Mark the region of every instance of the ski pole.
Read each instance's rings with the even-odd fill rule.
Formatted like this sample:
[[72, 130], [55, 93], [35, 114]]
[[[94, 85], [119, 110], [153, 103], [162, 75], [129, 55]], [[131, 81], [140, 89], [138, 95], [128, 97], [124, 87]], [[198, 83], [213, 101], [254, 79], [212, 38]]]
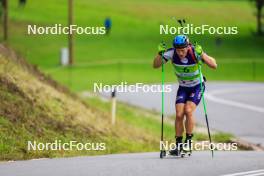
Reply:
[[211, 138], [210, 130], [209, 125], [207, 114], [206, 103], [204, 97], [204, 88], [202, 82], [202, 78], [201, 65], [198, 63], [199, 74], [200, 82], [201, 89], [202, 93], [201, 92], [202, 97], [203, 107], [205, 115], [206, 122], [207, 126], [207, 128], [209, 139], [210, 145], [210, 149], [212, 153], [212, 159], [214, 156], [214, 152], [211, 148], [212, 141]]
[[164, 65], [163, 52], [161, 57], [162, 61], [162, 103], [161, 114], [162, 118], [161, 129], [161, 140], [163, 144], [163, 128], [164, 114], [164, 82], [165, 76], [164, 69]]

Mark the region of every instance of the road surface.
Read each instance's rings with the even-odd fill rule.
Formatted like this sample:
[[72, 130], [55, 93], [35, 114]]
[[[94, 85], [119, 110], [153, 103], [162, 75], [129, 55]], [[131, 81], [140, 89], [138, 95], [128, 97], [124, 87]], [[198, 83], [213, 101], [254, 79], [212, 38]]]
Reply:
[[[0, 164], [0, 175], [3, 176], [125, 176], [172, 176], [176, 175], [183, 176], [217, 176], [242, 172], [246, 172], [250, 171], [251, 174], [247, 175], [248, 176], [264, 175], [264, 152], [215, 152], [215, 157], [211, 159], [211, 153], [207, 151], [195, 152], [191, 157], [181, 158], [172, 158], [159, 159], [159, 153], [126, 154], [109, 155], [89, 157], [81, 157], [54, 159], [33, 160], [25, 161], [19, 161]], [[242, 173], [240, 176], [247, 174]]]
[[[206, 91], [205, 95], [208, 109], [208, 117], [211, 128], [225, 132], [231, 133], [240, 138], [247, 141], [264, 146], [264, 132], [263, 128], [264, 122], [264, 83], [247, 83], [239, 82], [235, 83], [227, 82], [211, 82], [206, 84]], [[161, 93], [144, 92], [140, 89], [141, 91], [134, 93], [117, 93], [117, 99], [134, 105], [157, 111], [161, 111]], [[165, 114], [174, 116], [175, 112], [174, 104], [176, 95], [177, 85], [172, 83], [172, 91], [168, 93], [165, 93]], [[196, 121], [200, 124], [206, 124], [201, 103], [195, 113]], [[103, 93], [106, 97], [110, 94]]]

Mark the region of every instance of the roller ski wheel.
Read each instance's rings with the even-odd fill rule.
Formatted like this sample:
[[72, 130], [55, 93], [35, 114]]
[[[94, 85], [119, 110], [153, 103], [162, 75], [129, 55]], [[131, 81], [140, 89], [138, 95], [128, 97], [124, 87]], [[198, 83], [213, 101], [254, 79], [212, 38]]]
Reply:
[[180, 155], [182, 159], [183, 158], [186, 156], [190, 157], [192, 155], [192, 151], [191, 150], [185, 151], [187, 150], [183, 150]]
[[166, 151], [165, 150], [161, 150], [160, 153], [160, 157], [161, 159], [165, 157], [166, 157]]
[[174, 150], [170, 150], [168, 154], [168, 155], [177, 157], [180, 156], [181, 152], [182, 151]]

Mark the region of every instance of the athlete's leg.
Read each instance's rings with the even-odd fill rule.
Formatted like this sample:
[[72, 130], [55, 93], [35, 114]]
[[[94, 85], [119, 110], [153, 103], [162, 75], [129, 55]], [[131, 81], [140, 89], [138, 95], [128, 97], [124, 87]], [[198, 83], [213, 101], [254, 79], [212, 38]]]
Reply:
[[185, 126], [186, 132], [187, 134], [191, 134], [193, 133], [194, 123], [195, 123], [193, 113], [194, 112], [196, 108], [196, 104], [195, 103], [191, 101], [187, 101], [184, 108], [184, 113], [186, 116]]
[[183, 121], [184, 123], [184, 108], [185, 104], [183, 103], [178, 103], [175, 105], [176, 111], [175, 127], [175, 131], [176, 137], [178, 137], [183, 136], [184, 128]]
[[183, 87], [179, 87], [177, 94], [175, 106], [176, 113], [175, 126], [175, 130], [176, 148], [171, 150], [170, 149], [170, 154], [178, 156], [180, 152], [182, 149], [182, 143], [184, 128], [184, 108], [186, 101], [187, 94], [185, 89]]
[[[187, 100], [184, 108], [184, 112], [186, 116], [186, 120], [185, 124], [186, 132], [187, 134], [192, 135], [193, 130], [194, 126], [194, 122], [195, 122], [193, 114], [201, 100], [201, 93], [202, 93], [200, 85], [196, 85], [193, 89], [190, 94], [187, 98]], [[204, 83], [203, 85], [203, 89], [205, 89]]]
[[175, 107], [176, 112], [175, 127], [175, 136], [178, 137], [182, 137], [184, 129], [183, 120], [184, 122], [184, 107], [186, 102], [187, 94], [186, 89], [183, 87], [179, 86], [177, 93]]
[[184, 118], [184, 108], [185, 104], [183, 103], [176, 103], [175, 107], [176, 111], [175, 128], [175, 132], [176, 148], [171, 150], [170, 149], [170, 154], [178, 156], [182, 150], [182, 144], [184, 128], [183, 122]]

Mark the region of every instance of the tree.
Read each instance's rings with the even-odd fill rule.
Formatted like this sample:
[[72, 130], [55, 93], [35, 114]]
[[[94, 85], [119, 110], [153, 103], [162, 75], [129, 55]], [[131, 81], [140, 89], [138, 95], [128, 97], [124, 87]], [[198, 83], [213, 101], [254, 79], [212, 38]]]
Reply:
[[[2, 13], [3, 9], [1, 8], [3, 8], [2, 3], [3, 5], [3, 0], [0, 0], [0, 18], [3, 18], [2, 17]], [[0, 20], [1, 22], [1, 19]]]
[[263, 35], [262, 22], [262, 11], [264, 4], [264, 0], [249, 0], [252, 1], [254, 3], [257, 10], [256, 16], [257, 20], [257, 34], [259, 35]]
[[3, 25], [3, 36], [5, 43], [8, 39], [8, 0], [1, 0], [2, 9], [1, 7], [1, 9], [3, 13], [3, 23], [2, 21]]

